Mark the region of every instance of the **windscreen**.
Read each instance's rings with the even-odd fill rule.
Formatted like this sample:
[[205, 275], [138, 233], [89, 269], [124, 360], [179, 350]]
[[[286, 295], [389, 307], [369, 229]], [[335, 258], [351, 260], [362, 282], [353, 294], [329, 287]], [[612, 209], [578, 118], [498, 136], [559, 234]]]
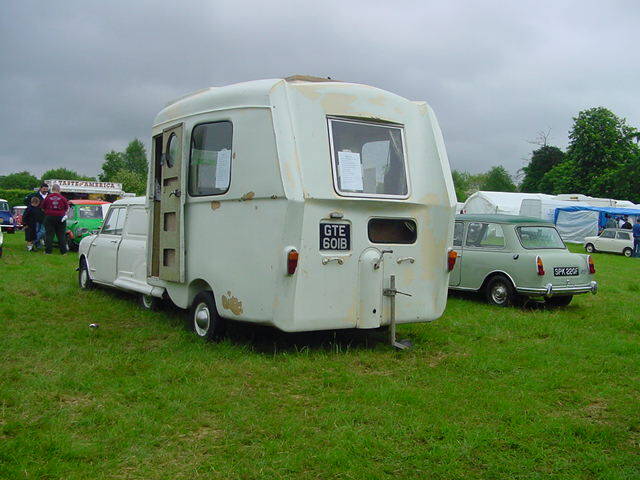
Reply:
[[7, 211], [9, 210], [9, 206], [7, 202], [5, 201], [0, 201], [0, 211]]
[[334, 182], [338, 193], [357, 196], [407, 196], [408, 190], [402, 133], [402, 127], [389, 125], [346, 120], [329, 119], [330, 136], [333, 160]]
[[565, 245], [557, 231], [554, 227], [540, 226], [525, 226], [517, 228], [517, 233], [524, 248], [529, 249], [536, 249], [540, 248], [545, 249], [566, 249]]
[[78, 218], [83, 219], [102, 219], [102, 209], [100, 205], [78, 205]]

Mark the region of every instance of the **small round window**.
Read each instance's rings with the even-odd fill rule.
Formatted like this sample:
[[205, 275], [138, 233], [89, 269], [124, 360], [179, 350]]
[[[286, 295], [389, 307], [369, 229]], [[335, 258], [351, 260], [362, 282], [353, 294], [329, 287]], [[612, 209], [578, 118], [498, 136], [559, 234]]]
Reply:
[[179, 147], [177, 137], [175, 133], [170, 136], [167, 147], [166, 164], [168, 168], [173, 168], [175, 161], [178, 157], [179, 153]]

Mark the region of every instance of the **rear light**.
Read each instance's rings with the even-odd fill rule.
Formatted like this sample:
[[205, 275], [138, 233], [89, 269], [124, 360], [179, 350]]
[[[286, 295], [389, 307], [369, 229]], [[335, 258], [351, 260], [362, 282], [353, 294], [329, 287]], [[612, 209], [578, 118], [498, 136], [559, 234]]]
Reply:
[[293, 275], [295, 272], [297, 267], [299, 255], [297, 251], [298, 250], [293, 249], [288, 252], [287, 257], [287, 271], [288, 275]]
[[588, 265], [590, 274], [595, 274], [596, 272], [594, 262], [592, 258], [592, 256], [588, 255], [587, 258]]
[[537, 274], [541, 276], [545, 275], [544, 267], [543, 264], [542, 260], [540, 256], [537, 256], [536, 258]]
[[447, 259], [448, 271], [452, 271], [455, 266], [456, 261], [457, 257], [457, 252], [454, 250], [449, 250], [448, 252]]

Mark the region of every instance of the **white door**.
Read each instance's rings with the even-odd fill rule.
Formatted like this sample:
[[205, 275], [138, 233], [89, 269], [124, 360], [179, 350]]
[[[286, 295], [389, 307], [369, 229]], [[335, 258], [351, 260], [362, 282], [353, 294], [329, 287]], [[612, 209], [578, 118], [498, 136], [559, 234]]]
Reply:
[[615, 231], [613, 230], [605, 229], [595, 242], [595, 246], [597, 250], [611, 252], [616, 251], [615, 236]]
[[122, 237], [122, 231], [126, 215], [126, 209], [122, 207], [112, 207], [109, 211], [108, 215], [99, 234], [92, 244], [89, 251], [89, 265], [91, 278], [99, 283], [112, 284], [116, 277], [118, 248]]

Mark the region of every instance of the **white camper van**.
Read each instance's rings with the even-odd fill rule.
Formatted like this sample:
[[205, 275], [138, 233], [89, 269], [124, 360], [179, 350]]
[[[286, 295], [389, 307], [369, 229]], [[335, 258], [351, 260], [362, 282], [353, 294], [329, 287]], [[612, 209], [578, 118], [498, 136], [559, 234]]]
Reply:
[[190, 323], [197, 334], [208, 339], [217, 336], [223, 324], [221, 318], [271, 325], [287, 332], [350, 328], [374, 328], [390, 324], [392, 317], [399, 323], [432, 321], [442, 315], [446, 302], [455, 195], [441, 132], [431, 107], [370, 86], [297, 76], [284, 79], [261, 80], [199, 91], [171, 103], [159, 113], [154, 122], [147, 202], [149, 213], [148, 284], [163, 289], [177, 306], [190, 309]]

